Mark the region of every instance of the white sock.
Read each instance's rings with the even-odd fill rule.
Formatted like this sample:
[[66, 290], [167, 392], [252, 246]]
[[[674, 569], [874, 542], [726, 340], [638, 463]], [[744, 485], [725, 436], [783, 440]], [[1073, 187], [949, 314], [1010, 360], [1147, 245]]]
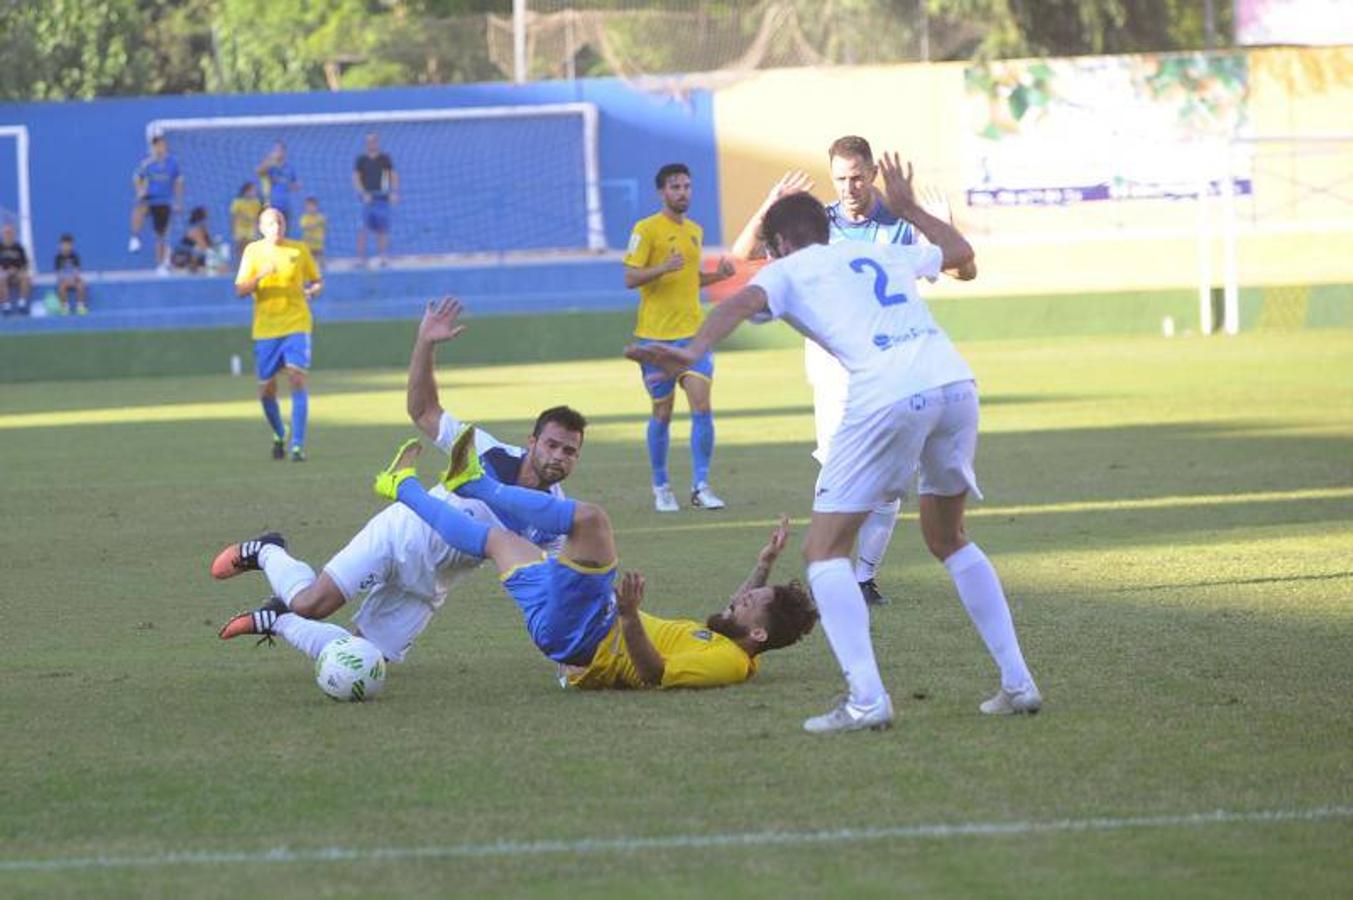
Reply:
[[314, 660], [326, 645], [335, 639], [350, 636], [350, 632], [340, 626], [327, 622], [310, 620], [295, 614], [287, 613], [279, 616], [273, 627], [274, 632], [284, 638], [296, 648]]
[[877, 702], [886, 694], [876, 663], [869, 630], [869, 612], [862, 593], [853, 575], [850, 562], [846, 557], [810, 563], [807, 567], [807, 578], [829, 643], [848, 682], [852, 702], [867, 706]]
[[289, 607], [296, 594], [313, 583], [317, 579], [313, 569], [307, 564], [290, 556], [282, 547], [269, 544], [262, 547], [258, 554], [258, 564], [265, 574], [275, 595]]
[[857, 582], [864, 582], [874, 578], [889, 545], [901, 506], [900, 498], [891, 503], [875, 508], [861, 525], [857, 540], [857, 558], [854, 571]]
[[969, 543], [944, 561], [962, 602], [1000, 671], [1002, 687], [1010, 692], [1024, 689], [1033, 682], [1021, 651], [1007, 602], [996, 571], [986, 556], [975, 543]]

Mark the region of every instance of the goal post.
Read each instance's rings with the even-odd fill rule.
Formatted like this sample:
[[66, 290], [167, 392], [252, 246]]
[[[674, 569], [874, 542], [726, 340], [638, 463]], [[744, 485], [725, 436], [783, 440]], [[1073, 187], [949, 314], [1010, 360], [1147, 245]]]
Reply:
[[[600, 190], [597, 109], [590, 102], [515, 106], [166, 119], [148, 122], [146, 136], [164, 135], [185, 179], [185, 206], [207, 208], [211, 233], [228, 237], [227, 208], [245, 182], [256, 181], [256, 168], [279, 140], [284, 143], [301, 189], [292, 200], [294, 220], [299, 217], [304, 198], [314, 196], [328, 221], [327, 256], [352, 256], [363, 211], [353, 182], [354, 161], [362, 153], [365, 134], [375, 131], [399, 178], [398, 198], [391, 210], [390, 253], [425, 256], [606, 249]], [[289, 230], [296, 236], [300, 224], [293, 220]]]
[[[1216, 164], [1215, 177], [1198, 185], [1199, 294], [1201, 333], [1237, 334], [1242, 324], [1242, 288], [1261, 288], [1265, 306], [1286, 287], [1299, 291], [1313, 283], [1353, 283], [1353, 256], [1336, 248], [1353, 246], [1353, 133], [1246, 136], [1233, 138]], [[1284, 311], [1260, 309], [1256, 321], [1285, 320]]]
[[[29, 156], [29, 135], [26, 125], [1, 125], [0, 130], [0, 139], [11, 139], [14, 143], [14, 176], [15, 182], [13, 198], [14, 208], [10, 209], [6, 203], [0, 202], [4, 219], [16, 225], [19, 240], [28, 254], [30, 271], [36, 273], [38, 268], [33, 240]], [[8, 191], [0, 196], [8, 200]]]

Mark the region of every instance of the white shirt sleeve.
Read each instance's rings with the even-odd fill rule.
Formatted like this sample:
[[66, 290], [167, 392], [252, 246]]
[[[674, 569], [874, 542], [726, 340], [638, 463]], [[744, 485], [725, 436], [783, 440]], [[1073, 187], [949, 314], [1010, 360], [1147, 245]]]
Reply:
[[941, 248], [932, 244], [910, 245], [914, 253], [914, 266], [918, 277], [922, 277], [933, 281], [940, 275], [943, 258]]
[[437, 437], [434, 443], [442, 451], [449, 454], [455, 439], [461, 428], [461, 423], [449, 413], [443, 410], [439, 425]]
[[758, 313], [749, 320], [756, 324], [761, 324], [781, 317], [787, 309], [791, 291], [791, 285], [783, 270], [783, 266], [773, 262], [760, 270], [750, 281], [750, 285], [759, 287], [766, 293], [768, 309], [766, 313]]

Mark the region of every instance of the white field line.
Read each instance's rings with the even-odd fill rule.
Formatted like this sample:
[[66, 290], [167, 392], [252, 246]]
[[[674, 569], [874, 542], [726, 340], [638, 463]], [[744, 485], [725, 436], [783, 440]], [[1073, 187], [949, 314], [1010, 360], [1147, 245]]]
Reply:
[[380, 848], [332, 847], [309, 849], [279, 848], [267, 851], [219, 851], [173, 852], [140, 856], [107, 856], [0, 860], [0, 872], [53, 872], [123, 868], [157, 868], [181, 865], [257, 864], [325, 862], [378, 862], [417, 859], [463, 859], [516, 858], [555, 855], [569, 856], [673, 850], [778, 846], [833, 845], [880, 841], [935, 840], [1178, 828], [1197, 828], [1219, 825], [1265, 825], [1353, 820], [1353, 807], [1329, 806], [1306, 809], [1243, 811], [1218, 810], [1174, 815], [1127, 817], [1103, 817], [1041, 821], [967, 822], [809, 831], [770, 831], [573, 840], [503, 841], [493, 843]]

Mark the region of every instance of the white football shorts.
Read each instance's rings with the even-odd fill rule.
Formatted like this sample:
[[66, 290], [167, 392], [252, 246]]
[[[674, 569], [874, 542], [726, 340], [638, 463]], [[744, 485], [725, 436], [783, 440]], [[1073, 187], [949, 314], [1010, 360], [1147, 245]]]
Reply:
[[[431, 592], [410, 590], [399, 577], [400, 562], [408, 563], [408, 544], [388, 516], [377, 515], [323, 567], [349, 602], [365, 591], [365, 600], [352, 620], [364, 637], [377, 646], [388, 661], [401, 662], [416, 637], [426, 628], [437, 606], [435, 588], [428, 583]], [[430, 567], [424, 578], [435, 577]]]
[[864, 512], [905, 496], [911, 480], [919, 471], [918, 493], [951, 497], [968, 492], [981, 499], [973, 467], [978, 434], [979, 404], [975, 382], [957, 382], [907, 397], [889, 407], [860, 412], [847, 410], [830, 444], [831, 451], [817, 481], [813, 506], [815, 512]]

